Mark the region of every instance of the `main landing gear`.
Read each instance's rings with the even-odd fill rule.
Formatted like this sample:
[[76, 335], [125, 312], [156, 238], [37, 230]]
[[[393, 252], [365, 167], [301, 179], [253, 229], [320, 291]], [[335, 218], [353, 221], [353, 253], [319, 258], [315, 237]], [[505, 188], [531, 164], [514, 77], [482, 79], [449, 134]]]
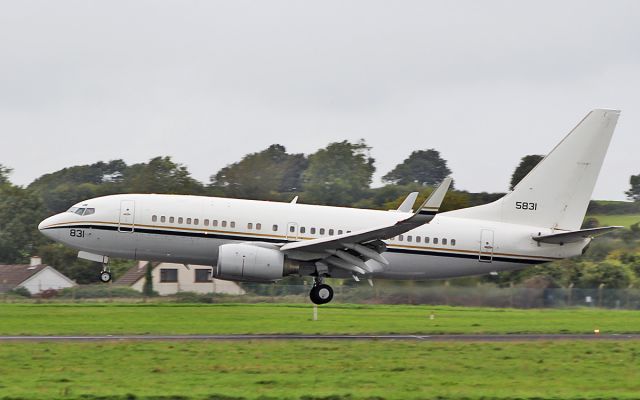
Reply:
[[99, 278], [101, 282], [106, 283], [110, 282], [112, 279], [112, 275], [108, 266], [109, 265], [104, 264], [101, 271], [99, 275]]
[[322, 283], [323, 281], [321, 277], [319, 277], [314, 280], [314, 284], [310, 292], [310, 298], [313, 303], [320, 305], [328, 303], [332, 300], [334, 294], [333, 289], [329, 285]]

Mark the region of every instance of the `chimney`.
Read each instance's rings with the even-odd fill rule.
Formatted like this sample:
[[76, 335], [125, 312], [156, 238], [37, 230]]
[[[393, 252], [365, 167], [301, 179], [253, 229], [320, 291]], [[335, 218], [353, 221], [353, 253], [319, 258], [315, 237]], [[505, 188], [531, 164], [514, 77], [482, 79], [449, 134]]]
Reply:
[[41, 257], [37, 256], [32, 256], [30, 259], [30, 266], [37, 266], [42, 264], [42, 260]]

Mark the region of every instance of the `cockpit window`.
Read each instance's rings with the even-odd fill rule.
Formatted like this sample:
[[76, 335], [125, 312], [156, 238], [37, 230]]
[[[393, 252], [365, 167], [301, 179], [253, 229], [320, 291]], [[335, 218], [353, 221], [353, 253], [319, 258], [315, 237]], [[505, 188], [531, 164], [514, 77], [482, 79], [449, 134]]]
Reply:
[[81, 216], [82, 216], [85, 210], [85, 208], [80, 208], [76, 210], [75, 213]]
[[90, 215], [95, 213], [95, 208], [86, 208], [86, 209], [83, 215], [85, 216]]
[[68, 210], [66, 211], [68, 212], [75, 213], [78, 209], [78, 207], [72, 207]]

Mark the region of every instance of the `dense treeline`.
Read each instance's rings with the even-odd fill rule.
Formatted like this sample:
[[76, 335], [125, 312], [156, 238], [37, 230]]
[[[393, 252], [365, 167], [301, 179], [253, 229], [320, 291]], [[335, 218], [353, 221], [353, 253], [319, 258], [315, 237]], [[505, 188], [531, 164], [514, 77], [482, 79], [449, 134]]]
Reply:
[[[41, 176], [25, 188], [16, 186], [9, 181], [10, 168], [0, 165], [0, 263], [25, 263], [30, 255], [37, 254], [81, 284], [95, 281], [97, 267], [89, 262], [78, 260], [74, 251], [47, 240], [37, 230], [37, 223], [47, 216], [63, 211], [83, 199], [118, 193], [164, 193], [205, 195], [279, 201], [288, 201], [298, 194], [304, 203], [379, 209], [396, 208], [409, 191], [421, 192], [420, 201], [429, 194], [433, 186], [452, 173], [438, 151], [433, 149], [415, 151], [383, 176], [384, 187], [371, 188], [376, 161], [368, 154], [370, 149], [363, 140], [355, 143], [343, 141], [332, 143], [310, 155], [288, 153], [285, 147], [275, 144], [262, 151], [250, 154], [212, 174], [207, 185], [193, 178], [187, 168], [168, 157], [155, 157], [147, 162], [129, 165], [120, 160], [70, 167]], [[585, 258], [565, 261], [498, 276], [498, 284], [519, 283], [542, 277], [556, 285], [574, 284], [591, 286], [605, 282], [612, 287], [623, 287], [640, 281], [640, 252], [637, 245], [640, 228], [636, 225], [613, 239], [596, 242]], [[607, 214], [640, 212], [640, 174], [630, 178], [631, 187], [627, 194], [634, 203], [614, 202], [592, 202], [590, 212]], [[444, 211], [487, 203], [498, 199], [503, 193], [473, 193], [452, 189], [443, 204]], [[535, 155], [524, 156], [512, 175], [510, 187], [514, 187], [543, 157]], [[115, 261], [116, 272], [129, 266], [127, 262]], [[598, 221], [589, 221], [594, 226]]]

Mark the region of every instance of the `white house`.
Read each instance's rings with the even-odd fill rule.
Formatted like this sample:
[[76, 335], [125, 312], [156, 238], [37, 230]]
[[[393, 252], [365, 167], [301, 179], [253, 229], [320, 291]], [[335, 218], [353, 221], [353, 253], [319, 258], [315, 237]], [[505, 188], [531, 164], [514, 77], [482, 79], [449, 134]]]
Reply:
[[[161, 295], [168, 295], [175, 294], [179, 292], [192, 292], [204, 294], [209, 293], [213, 293], [237, 295], [242, 295], [246, 292], [235, 282], [213, 279], [211, 275], [212, 271], [212, 266], [194, 265], [188, 265], [169, 263], [151, 263], [152, 271], [153, 290], [157, 292]], [[133, 289], [142, 292], [145, 281], [144, 277], [148, 263], [147, 261], [140, 261], [137, 265], [131, 268], [120, 278], [114, 284], [130, 286]]]
[[53, 289], [57, 290], [76, 286], [76, 283], [52, 267], [47, 265], [43, 265], [40, 257], [32, 257], [29, 265], [0, 265], [0, 292], [5, 292], [20, 287], [24, 287], [32, 294], [36, 294], [48, 290]]

